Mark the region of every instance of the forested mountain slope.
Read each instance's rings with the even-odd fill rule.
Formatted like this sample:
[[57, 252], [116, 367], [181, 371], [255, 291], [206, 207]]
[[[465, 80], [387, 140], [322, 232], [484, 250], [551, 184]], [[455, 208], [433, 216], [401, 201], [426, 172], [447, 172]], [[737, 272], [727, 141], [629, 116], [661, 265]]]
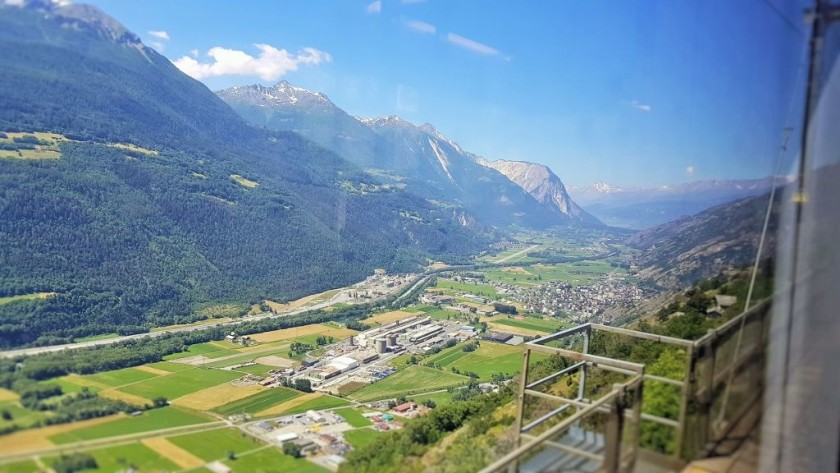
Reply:
[[553, 203], [541, 201], [493, 167], [482, 165], [480, 158], [462, 148], [429, 124], [415, 125], [396, 116], [367, 119], [355, 119], [324, 96], [282, 81], [271, 87], [259, 85], [233, 87], [216, 92], [239, 114], [255, 125], [276, 130], [294, 131], [318, 143], [363, 168], [373, 175], [425, 198], [465, 211], [485, 225], [503, 226], [517, 224], [538, 228], [569, 224], [600, 225], [598, 221], [584, 212], [562, 211]]
[[[379, 266], [395, 271], [415, 270], [425, 257], [459, 259], [484, 242], [458, 222], [459, 216], [392, 187], [382, 185], [346, 161], [295, 134], [260, 130], [247, 124], [207, 88], [183, 74], [112, 19], [92, 7], [81, 5], [60, 6], [32, 2], [24, 7], [0, 6], [0, 133], [0, 148], [12, 149], [0, 162], [0, 296], [52, 291], [54, 298], [0, 304], [0, 344], [5, 347], [34, 343], [52, 343], [98, 333], [134, 331], [192, 319], [196, 307], [228, 302], [244, 305], [262, 298], [287, 299], [360, 280]], [[33, 147], [50, 147], [61, 152], [59, 159], [24, 159]], [[54, 132], [67, 138], [53, 143], [9, 133], [14, 132]]]

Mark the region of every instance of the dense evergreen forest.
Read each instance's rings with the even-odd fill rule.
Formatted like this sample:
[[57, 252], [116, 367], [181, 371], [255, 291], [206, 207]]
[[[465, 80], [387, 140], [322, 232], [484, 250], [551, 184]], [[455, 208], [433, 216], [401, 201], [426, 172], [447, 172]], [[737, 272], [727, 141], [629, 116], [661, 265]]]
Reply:
[[[373, 179], [335, 155], [294, 134], [262, 130], [248, 125], [206, 87], [181, 73], [170, 62], [109, 22], [90, 23], [75, 21], [70, 29], [62, 18], [23, 9], [9, 9], [0, 19], [0, 132], [56, 132], [72, 140], [60, 144], [61, 159], [40, 160], [0, 159], [0, 297], [43, 292], [56, 295], [40, 300], [0, 304], [0, 348], [65, 342], [74, 338], [105, 333], [138, 333], [157, 326], [194, 320], [196, 307], [231, 302], [244, 306], [265, 298], [282, 301], [358, 281], [380, 266], [391, 271], [413, 271], [429, 258], [457, 261], [486, 243], [460, 224], [452, 212], [394, 188], [379, 189]], [[156, 151], [157, 155], [108, 144], [125, 143]]]

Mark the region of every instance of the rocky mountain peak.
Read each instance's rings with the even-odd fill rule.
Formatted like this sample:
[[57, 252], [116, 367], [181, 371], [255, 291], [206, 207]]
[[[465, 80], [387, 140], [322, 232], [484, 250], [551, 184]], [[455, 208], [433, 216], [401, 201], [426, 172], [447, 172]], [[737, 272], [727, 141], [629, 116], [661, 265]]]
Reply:
[[57, 22], [59, 27], [70, 30], [87, 31], [103, 39], [135, 47], [145, 48], [138, 36], [131, 32], [117, 20], [106, 14], [96, 6], [85, 4], [76, 4], [66, 0], [3, 0], [0, 6], [8, 8], [23, 8], [40, 12], [47, 18]]

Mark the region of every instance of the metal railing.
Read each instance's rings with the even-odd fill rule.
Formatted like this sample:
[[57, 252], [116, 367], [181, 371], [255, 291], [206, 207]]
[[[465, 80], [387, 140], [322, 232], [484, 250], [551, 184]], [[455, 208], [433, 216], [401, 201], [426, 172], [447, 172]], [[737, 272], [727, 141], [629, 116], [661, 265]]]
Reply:
[[[666, 453], [676, 460], [690, 460], [710, 456], [763, 394], [763, 373], [770, 304], [769, 299], [717, 327], [696, 341], [687, 340], [596, 324], [586, 324], [558, 332], [526, 343], [517, 402], [514, 450], [485, 468], [483, 472], [514, 471], [575, 471], [630, 472], [634, 470], [639, 449], [651, 448], [641, 441], [640, 430], [644, 422], [672, 432], [674, 447]], [[591, 353], [590, 346], [594, 336], [601, 333], [628, 339], [633, 343], [661, 343], [683, 351], [686, 366], [681, 380], [646, 373], [644, 364]], [[645, 411], [644, 388], [656, 384], [673, 387], [679, 407], [678, 414], [672, 418]], [[533, 354], [561, 356], [567, 363], [565, 367], [535, 380], [530, 379]], [[609, 375], [597, 378], [601, 384], [609, 376], [622, 378], [604, 393], [604, 386], [592, 386], [593, 369]], [[576, 382], [577, 388], [574, 396], [568, 395]], [[568, 381], [564, 389], [560, 380]]]

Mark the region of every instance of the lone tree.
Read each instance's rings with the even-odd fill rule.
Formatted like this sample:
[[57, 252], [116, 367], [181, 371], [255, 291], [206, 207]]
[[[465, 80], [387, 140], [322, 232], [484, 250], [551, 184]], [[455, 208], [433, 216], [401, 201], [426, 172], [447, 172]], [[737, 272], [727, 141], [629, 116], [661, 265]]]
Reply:
[[295, 458], [298, 458], [302, 456], [300, 446], [292, 442], [288, 442], [283, 444], [283, 453], [287, 455], [291, 456]]
[[169, 402], [167, 398], [163, 396], [158, 396], [153, 399], [153, 407], [156, 408], [161, 408], [166, 406], [170, 403]]

